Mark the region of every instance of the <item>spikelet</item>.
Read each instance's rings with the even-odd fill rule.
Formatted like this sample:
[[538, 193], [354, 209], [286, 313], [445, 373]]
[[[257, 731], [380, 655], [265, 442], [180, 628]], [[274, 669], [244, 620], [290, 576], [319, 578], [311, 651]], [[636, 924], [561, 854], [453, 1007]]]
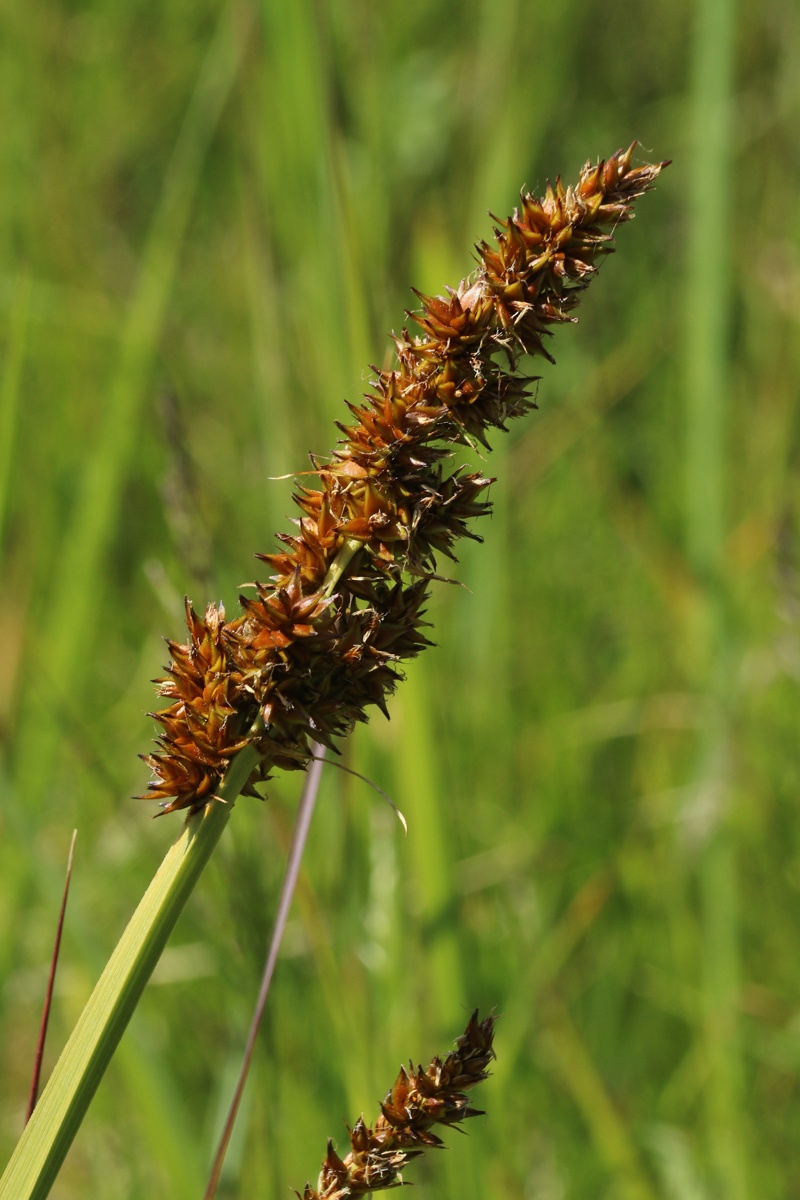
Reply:
[[434, 1126], [454, 1126], [468, 1118], [484, 1114], [470, 1106], [467, 1090], [488, 1077], [488, 1066], [493, 1058], [493, 1027], [496, 1018], [491, 1015], [479, 1021], [477, 1009], [471, 1016], [464, 1034], [457, 1039], [454, 1050], [443, 1060], [436, 1056], [425, 1070], [410, 1063], [408, 1068], [402, 1067], [396, 1081], [381, 1105], [381, 1112], [372, 1127], [367, 1126], [362, 1115], [349, 1131], [351, 1148], [344, 1158], [340, 1158], [330, 1140], [316, 1189], [307, 1184], [299, 1200], [343, 1200], [402, 1185], [401, 1172], [410, 1161], [429, 1148], [440, 1148], [444, 1142], [432, 1131]]
[[163, 811], [199, 812], [213, 797], [231, 759], [245, 744], [255, 743], [262, 758], [244, 790], [251, 793], [274, 767], [305, 768], [312, 740], [330, 747], [375, 705], [382, 709], [400, 676], [400, 664], [429, 644], [422, 632], [424, 607], [439, 555], [454, 558], [455, 542], [472, 534], [468, 523], [491, 510], [486, 491], [492, 481], [483, 474], [445, 470], [453, 444], [488, 445], [487, 434], [534, 407], [527, 379], [515, 371], [523, 355], [552, 358], [544, 343], [553, 326], [574, 321], [573, 310], [603, 257], [614, 250], [613, 230], [633, 216], [633, 202], [650, 188], [666, 163], [631, 167], [634, 145], [582, 170], [577, 185], [565, 188], [559, 178], [540, 199], [524, 192], [512, 217], [496, 224], [494, 245], [478, 244], [478, 271], [443, 297], [417, 294], [422, 310], [411, 315], [420, 332], [395, 335], [396, 365], [390, 370], [375, 369], [370, 390], [339, 427], [343, 437], [327, 462], [313, 462], [319, 487], [298, 487], [294, 498], [302, 513], [296, 533], [280, 535], [281, 552], [258, 555], [274, 572], [269, 584], [255, 583], [253, 597], [241, 597], [242, 615], [227, 623], [224, 610], [211, 605], [201, 618], [187, 602], [188, 643], [169, 643], [172, 659], [158, 691], [170, 704], [153, 715], [162, 728], [158, 751], [144, 758], [154, 775], [147, 794], [161, 801]]

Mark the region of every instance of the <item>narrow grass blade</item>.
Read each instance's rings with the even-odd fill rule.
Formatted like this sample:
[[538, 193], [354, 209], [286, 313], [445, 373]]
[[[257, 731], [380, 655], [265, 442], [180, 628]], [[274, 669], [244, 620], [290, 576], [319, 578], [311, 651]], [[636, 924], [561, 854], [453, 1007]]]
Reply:
[[74, 848], [78, 830], [74, 829], [68, 855], [65, 881], [47, 985], [43, 1011], [36, 1051], [34, 1068], [26, 1115], [26, 1124], [30, 1119], [37, 1103], [43, 1056], [52, 1001], [53, 990], [58, 962], [63, 929], [72, 871]]
[[399, 801], [407, 817], [410, 831], [408, 848], [414, 860], [414, 884], [420, 919], [424, 922], [429, 940], [428, 957], [429, 1003], [436, 1012], [446, 1014], [464, 1005], [463, 965], [460, 961], [455, 929], [449, 917], [454, 891], [451, 878], [452, 851], [447, 828], [447, 813], [445, 807], [446, 786], [440, 778], [434, 741], [434, 722], [430, 707], [430, 688], [426, 683], [427, 663], [419, 659], [411, 664], [398, 702], [403, 722], [404, 745], [414, 749], [401, 755], [397, 764]]
[[247, 746], [232, 763], [220, 793], [220, 803], [209, 806], [202, 814], [188, 822], [177, 842], [171, 847], [112, 955], [71, 1036], [0, 1182], [0, 1200], [42, 1200], [47, 1196], [89, 1104], [177, 920], [228, 821], [234, 801], [257, 762], [256, 750]]
[[719, 1189], [732, 1200], [744, 1200], [748, 1193], [741, 1054], [738, 1042], [739, 968], [736, 842], [730, 825], [729, 712], [733, 669], [722, 554], [725, 530], [727, 419], [731, 383], [728, 362], [730, 323], [730, 215], [732, 138], [733, 134], [732, 93], [735, 6], [731, 0], [703, 0], [697, 7], [692, 81], [693, 149], [687, 294], [692, 298], [686, 330], [687, 373], [686, 536], [688, 557], [700, 587], [693, 631], [700, 688], [708, 690], [712, 713], [698, 749], [695, 805], [712, 813], [699, 867], [702, 911], [703, 1041], [709, 1072], [705, 1093], [709, 1150]]
[[614, 1175], [617, 1194], [625, 1200], [656, 1200], [656, 1194], [643, 1169], [633, 1140], [621, 1116], [618, 1112], [585, 1045], [562, 1002], [551, 994], [547, 1007], [547, 1025], [546, 1042], [559, 1072], [584, 1117], [596, 1149]]
[[247, 1080], [285, 928], [298, 877], [318, 793], [322, 767], [325, 760], [325, 748], [317, 744], [312, 744], [313, 759], [306, 775], [296, 825], [280, 895], [274, 927], [268, 950], [260, 988], [239, 1075], [212, 1166], [203, 1200], [213, 1200], [216, 1194], [226, 1154]]
[[8, 338], [0, 382], [0, 554], [2, 553], [3, 535], [6, 522], [12, 463], [14, 455], [14, 440], [19, 406], [20, 388], [28, 319], [30, 292], [30, 278], [21, 274], [16, 283]]
[[[103, 422], [85, 470], [70, 525], [63, 539], [63, 552], [51, 600], [53, 609], [65, 617], [57, 625], [57, 638], [46, 650], [48, 675], [59, 688], [74, 677], [92, 630], [91, 617], [103, 561], [118, 516], [128, 459], [135, 442], [134, 432], [178, 263], [178, 258], [209, 143], [231, 92], [246, 41], [247, 27], [236, 28], [234, 5], [226, 5], [209, 48], [164, 180], [161, 202], [153, 218], [137, 281], [121, 336], [118, 365], [104, 408]], [[30, 711], [19, 739], [18, 762], [30, 803], [37, 804], [45, 792], [58, 740], [59, 724]]]

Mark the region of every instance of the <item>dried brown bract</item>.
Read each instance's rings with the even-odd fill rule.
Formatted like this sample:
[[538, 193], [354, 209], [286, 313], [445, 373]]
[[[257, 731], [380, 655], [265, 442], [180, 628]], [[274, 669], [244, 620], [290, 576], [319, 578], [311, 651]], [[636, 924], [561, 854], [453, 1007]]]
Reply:
[[411, 316], [421, 332], [396, 335], [396, 367], [376, 372], [362, 404], [350, 405], [351, 421], [339, 425], [343, 437], [327, 463], [314, 462], [319, 488], [298, 487], [295, 499], [302, 513], [295, 534], [279, 536], [284, 550], [260, 556], [274, 571], [270, 584], [254, 584], [255, 597], [242, 599], [243, 614], [227, 623], [223, 608], [209, 607], [202, 618], [187, 603], [188, 644], [170, 643], [172, 660], [158, 691], [170, 704], [154, 715], [162, 727], [159, 750], [145, 759], [155, 775], [148, 789], [166, 811], [198, 812], [212, 799], [232, 757], [246, 744], [255, 743], [262, 757], [245, 790], [268, 778], [271, 767], [305, 768], [311, 740], [328, 746], [365, 717], [370, 704], [382, 707], [399, 678], [399, 664], [429, 644], [422, 633], [424, 605], [439, 553], [453, 558], [456, 540], [473, 535], [468, 523], [491, 510], [485, 493], [491, 481], [481, 474], [446, 470], [451, 445], [487, 443], [487, 433], [534, 406], [528, 387], [534, 380], [516, 374], [523, 355], [552, 358], [544, 344], [552, 326], [575, 320], [572, 312], [603, 257], [613, 251], [615, 227], [631, 218], [633, 202], [650, 188], [666, 163], [632, 167], [634, 145], [595, 165], [586, 164], [575, 186], [565, 188], [559, 179], [540, 199], [524, 193], [513, 216], [497, 225], [494, 245], [480, 243], [478, 271], [442, 298], [419, 295], [421, 311]]
[[381, 1105], [381, 1112], [371, 1129], [361, 1116], [350, 1131], [351, 1150], [341, 1159], [330, 1140], [316, 1189], [307, 1184], [300, 1200], [342, 1200], [401, 1185], [401, 1172], [408, 1163], [428, 1148], [437, 1148], [443, 1145], [441, 1138], [432, 1131], [435, 1125], [451, 1126], [482, 1112], [469, 1106], [468, 1090], [489, 1076], [488, 1065], [494, 1057], [493, 1044], [494, 1015], [479, 1021], [477, 1010], [471, 1016], [464, 1034], [457, 1039], [454, 1050], [443, 1060], [436, 1056], [425, 1070], [412, 1064], [402, 1070]]

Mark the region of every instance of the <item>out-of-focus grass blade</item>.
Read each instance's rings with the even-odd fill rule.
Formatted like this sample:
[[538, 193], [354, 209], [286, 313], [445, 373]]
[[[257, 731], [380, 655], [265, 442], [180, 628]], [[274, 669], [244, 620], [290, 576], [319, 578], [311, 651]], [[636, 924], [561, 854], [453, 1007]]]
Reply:
[[2, 561], [3, 536], [6, 522], [16, 427], [28, 316], [30, 293], [30, 278], [22, 273], [17, 279], [12, 306], [8, 337], [0, 379], [0, 561]]
[[694, 636], [700, 670], [698, 682], [711, 696], [713, 712], [699, 744], [695, 805], [707, 808], [711, 818], [699, 867], [702, 911], [703, 1033], [708, 1073], [705, 1095], [710, 1155], [720, 1190], [732, 1200], [745, 1200], [749, 1193], [747, 1144], [744, 1129], [742, 1065], [738, 1037], [740, 980], [736, 846], [730, 818], [731, 790], [728, 712], [732, 690], [732, 655], [722, 558], [726, 502], [727, 415], [731, 383], [729, 364], [731, 254], [730, 249], [734, 9], [733, 0], [704, 0], [697, 6], [691, 95], [693, 130], [687, 294], [691, 298], [686, 325], [687, 384], [686, 507], [687, 553], [699, 585]]
[[656, 1200], [656, 1194], [643, 1169], [633, 1140], [622, 1118], [618, 1112], [584, 1043], [562, 1002], [553, 994], [548, 1001], [545, 1040], [558, 1071], [580, 1109], [592, 1138], [596, 1152], [614, 1174], [617, 1194], [625, 1200]]
[[42, 1200], [47, 1196], [89, 1104], [171, 932], [229, 818], [232, 805], [258, 759], [255, 750], [248, 745], [233, 762], [219, 793], [221, 801], [188, 822], [177, 842], [172, 846], [116, 947], [59, 1060], [0, 1182], [0, 1200]]
[[689, 304], [686, 315], [686, 348], [688, 381], [686, 466], [688, 551], [693, 564], [702, 575], [717, 574], [724, 530], [726, 418], [725, 411], [729, 396], [728, 362], [730, 259], [728, 238], [730, 218], [729, 204], [731, 141], [731, 84], [733, 48], [733, 0], [701, 0], [696, 13], [692, 102], [694, 151], [692, 161], [688, 269]]
[[131, 1031], [118, 1047], [114, 1060], [116, 1079], [122, 1079], [130, 1099], [132, 1137], [140, 1143], [143, 1162], [150, 1158], [168, 1181], [170, 1200], [198, 1200], [204, 1184], [203, 1167], [206, 1149], [193, 1100], [178, 1090], [165, 1057], [136, 1035], [140, 1030], [141, 1010], [137, 1015], [137, 1029]]
[[451, 792], [440, 776], [441, 766], [437, 761], [433, 714], [430, 704], [430, 687], [426, 679], [426, 661], [421, 658], [412, 663], [396, 702], [402, 713], [403, 741], [409, 752], [399, 755], [397, 800], [407, 817], [409, 828], [408, 844], [413, 858], [413, 888], [417, 906], [416, 919], [422, 922], [427, 946], [427, 1006], [442, 1020], [464, 1003], [463, 965], [459, 957], [454, 924], [448, 914], [455, 895], [451, 875], [453, 854], [448, 838], [445, 799]]
[[[63, 537], [63, 550], [53, 588], [52, 610], [60, 615], [51, 640], [39, 652], [47, 655], [47, 674], [59, 689], [67, 690], [92, 636], [91, 616], [102, 581], [102, 563], [113, 534], [128, 463], [135, 446], [136, 423], [167, 306], [180, 250], [209, 143], [235, 81], [249, 26], [232, 3], [225, 7], [210, 45], [165, 178], [161, 198], [150, 228], [137, 283], [122, 332], [117, 370], [110, 387], [97, 440], [89, 456], [68, 529]], [[17, 760], [29, 805], [39, 803], [47, 786], [61, 727], [51, 715], [32, 711], [37, 698], [29, 697], [27, 715], [20, 733]]]

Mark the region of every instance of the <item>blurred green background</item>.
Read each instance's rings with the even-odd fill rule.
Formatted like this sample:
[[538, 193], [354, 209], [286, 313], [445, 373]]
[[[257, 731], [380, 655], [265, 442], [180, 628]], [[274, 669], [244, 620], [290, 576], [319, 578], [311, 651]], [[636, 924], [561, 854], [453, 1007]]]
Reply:
[[[60, 2], [17, 4], [0, 4], [0, 1162], [10, 1154], [21, 1125], [69, 837], [78, 828], [75, 874], [47, 1060], [51, 1065], [135, 904], [180, 825], [130, 797], [146, 786], [153, 678], [168, 658], [161, 637], [182, 635], [182, 595], [235, 607], [237, 589], [291, 518], [290, 483], [271, 481], [332, 447], [343, 400], [364, 390], [368, 362], [384, 363], [414, 286], [438, 292], [473, 269], [472, 247], [518, 194], [640, 138], [640, 159], [675, 159], [584, 300], [578, 328], [559, 331], [539, 392], [540, 411], [495, 440], [495, 514], [461, 555], [457, 587], [440, 586], [430, 610], [437, 646], [412, 666], [390, 709], [350, 739], [344, 760], [388, 791], [410, 820], [408, 839], [381, 799], [357, 780], [328, 769], [259, 1051], [220, 1196], [280, 1197], [316, 1174], [329, 1134], [347, 1144], [341, 1120], [374, 1113], [401, 1060], [446, 1050], [474, 1006], [499, 1011], [497, 1071], [475, 1098], [489, 1115], [409, 1174], [427, 1197], [544, 1200], [779, 1200], [800, 1193], [800, 767], [799, 232], [800, 9], [782, 0], [733, 7], [727, 0], [529, 3], [518, 0]], [[267, 802], [242, 801], [102, 1084], [53, 1194], [61, 1199], [198, 1200], [245, 1038], [299, 792], [299, 776], [271, 785]]]

